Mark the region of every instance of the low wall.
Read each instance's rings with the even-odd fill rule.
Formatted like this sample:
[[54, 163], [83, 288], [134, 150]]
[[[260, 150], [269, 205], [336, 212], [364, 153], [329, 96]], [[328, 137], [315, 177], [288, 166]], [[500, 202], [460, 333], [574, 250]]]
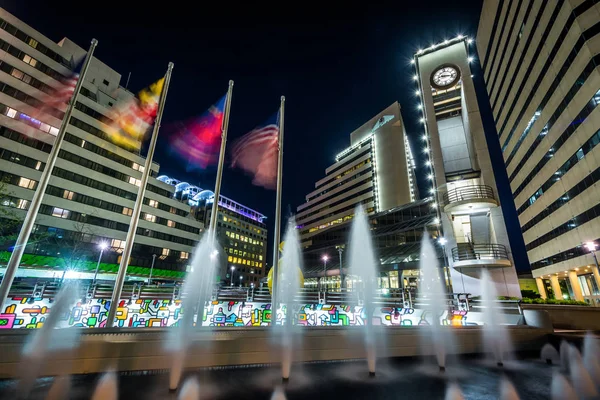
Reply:
[[554, 328], [559, 329], [588, 330], [596, 330], [600, 331], [600, 308], [596, 307], [562, 305], [534, 304], [521, 304], [522, 310], [543, 310], [547, 312]]
[[[119, 329], [76, 329], [56, 330], [55, 333], [71, 334], [76, 331], [83, 334], [78, 338], [71, 336], [69, 340], [57, 338], [50, 343], [62, 344], [63, 348], [53, 350], [45, 359], [53, 361], [40, 364], [40, 375], [98, 373], [113, 368], [120, 371], [146, 371], [170, 369], [174, 353], [168, 348], [173, 337], [169, 335], [170, 329], [151, 328], [137, 329]], [[196, 368], [232, 365], [267, 364], [280, 362], [280, 352], [270, 328], [259, 327], [255, 328], [234, 328], [204, 329], [193, 334], [191, 347], [186, 351], [185, 368]], [[292, 356], [295, 361], [321, 361], [365, 358], [364, 329], [359, 327], [309, 327], [295, 330], [297, 349]], [[374, 329], [377, 357], [394, 357], [432, 355], [433, 347], [427, 343], [428, 331], [427, 327], [379, 327]], [[19, 368], [22, 351], [32, 330], [6, 330], [0, 334], [0, 378], [14, 378]], [[463, 354], [484, 352], [482, 327], [448, 327], [442, 328], [454, 332], [456, 348], [450, 352]], [[508, 328], [516, 350], [538, 350], [547, 340], [548, 330], [524, 326], [512, 326]]]

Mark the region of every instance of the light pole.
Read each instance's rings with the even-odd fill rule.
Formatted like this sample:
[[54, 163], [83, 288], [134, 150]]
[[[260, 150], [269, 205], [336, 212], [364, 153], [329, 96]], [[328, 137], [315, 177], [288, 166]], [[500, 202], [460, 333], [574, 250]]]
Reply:
[[326, 268], [327, 262], [329, 258], [327, 255], [323, 255], [322, 258], [324, 265], [324, 272], [322, 288], [324, 292], [325, 291], [325, 287], [326, 271], [327, 271]]
[[153, 273], [153, 269], [155, 264], [155, 260], [157, 256], [156, 254], [152, 254], [152, 261], [150, 270], [149, 274], [148, 283], [151, 283], [152, 275]]
[[233, 288], [234, 282], [234, 276], [235, 266], [231, 266], [230, 269], [231, 267], [231, 285]]
[[344, 249], [343, 245], [339, 245], [341, 246], [337, 246], [338, 254], [339, 252], [340, 278], [340, 289], [343, 289], [344, 287], [344, 278], [342, 260], [343, 262], [342, 255]]
[[105, 242], [101, 242], [99, 245], [100, 252], [97, 264], [95, 271], [93, 280], [93, 284], [97, 283], [96, 282], [98, 272], [104, 250], [108, 248], [108, 244]]
[[599, 267], [598, 261], [595, 251], [597, 247], [597, 246], [595, 242], [586, 242], [585, 245], [586, 248], [590, 251], [593, 256], [597, 270]]
[[242, 285], [243, 276], [240, 275], [239, 280], [240, 280], [240, 284], [239, 285], [241, 289]]

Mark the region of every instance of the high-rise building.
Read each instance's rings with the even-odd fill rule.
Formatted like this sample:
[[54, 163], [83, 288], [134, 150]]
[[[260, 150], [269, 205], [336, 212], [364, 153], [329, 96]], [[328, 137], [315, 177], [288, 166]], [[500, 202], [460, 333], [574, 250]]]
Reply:
[[[95, 267], [101, 242], [109, 244], [102, 257], [103, 269], [114, 270], [120, 260], [145, 161], [135, 149], [111, 142], [106, 132], [111, 121], [109, 109], [120, 102], [131, 100], [134, 95], [119, 84], [121, 75], [93, 57], [67, 130], [65, 138], [36, 222], [35, 234], [44, 233], [44, 241], [28, 245], [22, 265], [48, 271], [48, 276], [57, 275], [52, 269], [63, 270], [65, 265], [74, 270], [86, 269], [90, 263]], [[78, 62], [87, 52], [66, 38], [57, 44], [4, 10], [0, 9], [0, 177], [7, 185], [2, 206], [17, 217], [24, 217], [64, 115], [66, 103], [43, 114], [38, 111], [44, 98], [63, 86]], [[186, 268], [190, 254], [199, 237], [202, 223], [190, 217], [191, 207], [175, 199], [173, 187], [156, 179], [160, 165], [153, 163], [130, 264], [129, 274], [145, 275], [153, 265], [155, 277], [180, 275]], [[5, 246], [1, 259], [5, 262], [11, 249]]]
[[361, 203], [369, 215], [415, 201], [419, 197], [414, 172], [414, 162], [400, 111], [399, 103], [395, 102], [350, 134], [350, 146], [335, 157], [335, 163], [326, 169], [326, 176], [315, 183], [315, 190], [306, 196], [306, 202], [297, 208], [296, 222], [299, 227], [301, 239], [304, 246], [311, 245], [311, 237], [333, 226], [349, 220], [353, 217], [356, 206]]
[[[216, 280], [222, 284], [240, 286], [257, 286], [261, 279], [267, 276], [268, 271], [266, 262], [267, 242], [267, 228], [265, 222], [266, 216], [224, 196], [220, 195], [216, 235], [218, 242], [223, 249], [223, 255], [220, 260], [220, 271], [218, 271]], [[210, 190], [204, 190], [197, 186], [162, 175], [156, 179], [175, 187], [175, 198], [192, 206], [192, 215], [206, 227], [210, 225], [211, 212], [214, 202], [214, 193]]]
[[471, 56], [469, 49], [472, 41], [461, 35], [417, 52], [414, 57], [415, 74], [414, 78], [418, 86], [417, 94], [420, 98], [420, 105], [425, 132], [422, 149], [427, 155], [427, 163], [430, 169], [428, 177], [431, 184], [428, 195], [437, 198], [432, 204], [437, 210], [442, 236], [452, 280], [453, 291], [476, 295], [481, 293], [480, 278], [484, 269], [488, 270], [500, 295], [521, 296], [504, 219], [498, 196], [498, 192], [470, 68]]
[[598, 70], [600, 42], [600, 5], [591, 0], [546, 1], [542, 0], [518, 1], [485, 0], [483, 7], [477, 37], [478, 52], [508, 175], [533, 274], [542, 296], [583, 300], [596, 304], [600, 301], [600, 277], [595, 260], [595, 250], [600, 241], [600, 194], [597, 183], [600, 178], [600, 111], [600, 74]]

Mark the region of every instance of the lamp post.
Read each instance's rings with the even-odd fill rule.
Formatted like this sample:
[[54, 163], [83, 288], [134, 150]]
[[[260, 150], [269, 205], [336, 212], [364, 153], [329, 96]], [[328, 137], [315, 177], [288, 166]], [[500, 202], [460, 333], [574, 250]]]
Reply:
[[150, 270], [149, 274], [148, 283], [151, 283], [152, 278], [153, 270], [155, 264], [155, 260], [157, 256], [158, 255], [154, 254], [152, 256], [152, 261]]
[[239, 280], [240, 280], [240, 284], [239, 285], [241, 289], [242, 285], [243, 276], [240, 275]]
[[323, 281], [322, 288], [324, 292], [325, 290], [325, 282], [324, 284], [326, 277], [326, 268], [327, 262], [329, 258], [327, 255], [323, 255], [322, 258], [322, 260], [324, 264], [324, 271]]
[[597, 246], [595, 242], [586, 242], [585, 245], [586, 248], [590, 251], [593, 256], [595, 262], [596, 268], [599, 268], [598, 260], [596, 255], [595, 253]]
[[105, 242], [101, 242], [99, 245], [100, 252], [97, 264], [95, 271], [93, 280], [93, 284], [97, 283], [96, 282], [98, 272], [104, 250], [108, 248], [108, 244]]
[[235, 266], [231, 266], [231, 281], [230, 285], [233, 287], [234, 281], [234, 276]]

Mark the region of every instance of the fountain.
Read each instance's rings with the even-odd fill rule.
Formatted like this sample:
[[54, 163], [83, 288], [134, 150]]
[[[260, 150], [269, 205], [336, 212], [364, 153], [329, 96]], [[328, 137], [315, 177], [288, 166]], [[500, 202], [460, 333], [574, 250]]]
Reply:
[[287, 400], [285, 393], [282, 387], [280, 386], [274, 390], [274, 391], [271, 397], [271, 400]]
[[447, 350], [454, 348], [450, 330], [442, 326], [441, 319], [447, 311], [447, 305], [446, 292], [444, 282], [440, 275], [440, 268], [437, 254], [426, 230], [423, 235], [419, 265], [422, 279], [419, 288], [419, 303], [423, 304], [424, 311], [429, 314], [429, 331], [430, 345], [434, 352], [440, 371], [445, 371]]
[[484, 349], [491, 352], [497, 365], [503, 366], [506, 355], [511, 353], [512, 348], [508, 330], [505, 323], [504, 314], [497, 299], [498, 297], [496, 287], [487, 270], [483, 269], [481, 273], [481, 295], [482, 305], [484, 308], [483, 313], [484, 327], [483, 325], [484, 343]]
[[520, 398], [513, 384], [505, 377], [501, 380], [500, 387], [500, 399], [503, 400], [520, 400]]
[[198, 308], [197, 326], [201, 326], [203, 317], [205, 300], [212, 294], [212, 286], [215, 281], [215, 274], [218, 263], [217, 256], [218, 252], [214, 244], [214, 236], [211, 231], [207, 231], [195, 249], [191, 263], [191, 271], [187, 276], [183, 286], [182, 315], [178, 323], [178, 327], [169, 330], [169, 339], [166, 346], [174, 354], [169, 379], [169, 389], [173, 391], [177, 389], [183, 371], [187, 351], [191, 344], [193, 334], [195, 330], [193, 326], [194, 314], [194, 309]]
[[79, 293], [77, 284], [69, 282], [62, 287], [55, 300], [52, 307], [52, 312], [49, 313], [40, 329], [35, 330], [29, 339], [23, 350], [22, 357], [19, 366], [19, 373], [20, 379], [17, 391], [19, 398], [27, 398], [36, 380], [43, 368], [47, 358], [47, 354], [51, 351], [71, 349], [77, 347], [78, 343], [78, 335], [79, 331], [76, 329], [57, 329], [60, 321], [68, 314], [72, 306], [77, 300]]
[[583, 363], [586, 369], [589, 373], [593, 381], [600, 383], [600, 364], [598, 360], [600, 357], [600, 349], [598, 345], [598, 341], [589, 331], [585, 336], [583, 344]]
[[554, 363], [560, 363], [560, 357], [558, 352], [554, 346], [548, 343], [542, 347], [540, 354], [540, 358], [548, 364], [550, 365]]
[[376, 356], [375, 333], [372, 322], [373, 305], [372, 304], [377, 286], [377, 265], [367, 219], [362, 206], [358, 205], [355, 210], [354, 221], [351, 228], [349, 245], [350, 255], [350, 262], [349, 266], [350, 274], [360, 277], [363, 283], [361, 300], [365, 316], [364, 323], [364, 333], [365, 347], [367, 358], [369, 374], [374, 377], [376, 369]]
[[582, 399], [591, 399], [598, 395], [598, 392], [594, 383], [589, 373], [586, 369], [579, 351], [575, 346], [569, 344], [569, 366], [570, 378], [576, 393]]
[[559, 350], [560, 360], [560, 364], [561, 368], [564, 372], [568, 372], [569, 368], [569, 357], [570, 347], [569, 343], [564, 340], [562, 340], [560, 344]]
[[118, 385], [116, 373], [111, 371], [112, 372], [107, 372], [103, 375], [98, 383], [94, 392], [90, 400], [116, 400], [118, 397]]
[[182, 387], [179, 395], [177, 400], [198, 400], [200, 397], [200, 387], [197, 379], [192, 377], [187, 379], [184, 383]]
[[61, 400], [69, 398], [68, 394], [71, 386], [71, 377], [67, 375], [68, 376], [62, 376], [55, 378], [55, 379], [45, 399], [46, 400]]
[[445, 398], [445, 400], [464, 400], [464, 397], [462, 392], [459, 386], [455, 383], [451, 383], [448, 387], [446, 391]]
[[[281, 349], [281, 369], [282, 379], [285, 381], [289, 379], [291, 367], [293, 360], [293, 352], [297, 340], [298, 328], [296, 324], [295, 317], [297, 311], [296, 297], [300, 283], [300, 279], [302, 268], [302, 253], [297, 229], [295, 229], [295, 220], [290, 218], [287, 225], [287, 229], [284, 238], [284, 245], [279, 266], [277, 288], [277, 298], [281, 305], [285, 307], [284, 317], [282, 322], [282, 326], [273, 325], [274, 333], [279, 345]], [[274, 310], [272, 311], [275, 317], [278, 311], [273, 304]]]
[[551, 400], [577, 400], [578, 398], [576, 392], [566, 378], [562, 374], [558, 373], [554, 373], [551, 384]]

